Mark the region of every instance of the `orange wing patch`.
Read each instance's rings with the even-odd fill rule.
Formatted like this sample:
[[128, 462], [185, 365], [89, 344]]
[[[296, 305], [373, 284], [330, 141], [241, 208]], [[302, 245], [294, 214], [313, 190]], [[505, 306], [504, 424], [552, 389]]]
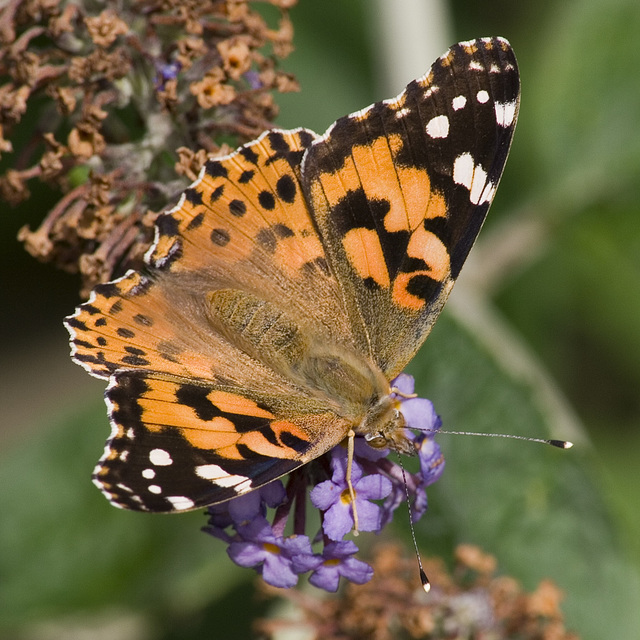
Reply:
[[317, 267], [324, 260], [324, 251], [315, 231], [299, 183], [298, 166], [303, 153], [316, 135], [304, 130], [294, 131], [271, 131], [226, 158], [208, 161], [199, 180], [186, 191], [179, 206], [158, 220], [159, 233], [149, 259], [151, 265], [162, 266], [170, 264], [173, 271], [189, 271], [204, 267], [214, 271], [226, 272], [239, 262], [250, 260], [255, 263], [268, 263], [290, 278], [300, 277], [300, 269]]
[[[399, 134], [377, 137], [370, 144], [354, 146], [336, 171], [319, 174], [311, 184], [311, 195], [315, 210], [326, 212], [337, 228], [342, 226], [341, 244], [346, 258], [354, 271], [359, 277], [385, 289], [392, 287], [392, 299], [397, 306], [413, 312], [419, 311], [427, 304], [424, 299], [409, 292], [408, 288], [415, 277], [426, 276], [442, 283], [449, 276], [450, 262], [446, 246], [434, 233], [424, 230], [424, 220], [447, 220], [446, 200], [442, 194], [432, 189], [429, 176], [425, 169], [403, 164], [401, 159], [406, 141]], [[404, 272], [393, 268], [386, 256], [379, 222], [388, 234], [407, 234], [402, 239], [407, 256], [420, 261], [420, 267]], [[402, 244], [390, 248], [398, 254], [403, 250]], [[365, 122], [367, 114], [358, 114], [358, 122]]]
[[95, 377], [107, 378], [118, 369], [142, 369], [161, 370], [170, 375], [211, 377], [211, 363], [202, 352], [187, 348], [169, 321], [173, 314], [173, 309], [156, 284], [135, 272], [131, 272], [118, 280], [96, 287], [89, 301], [80, 307], [66, 322], [71, 334], [72, 356]]
[[268, 409], [243, 396], [213, 388], [203, 382], [172, 379], [164, 375], [129, 372], [115, 377], [122, 382], [120, 386], [114, 385], [108, 393], [112, 408], [112, 417], [117, 417], [117, 421], [132, 424], [134, 416], [146, 432], [154, 434], [173, 433], [173, 437], [180, 437], [191, 446], [201, 450], [208, 450], [225, 459], [245, 460], [253, 455], [295, 460], [310, 448], [309, 436], [300, 426], [285, 420], [280, 420]]

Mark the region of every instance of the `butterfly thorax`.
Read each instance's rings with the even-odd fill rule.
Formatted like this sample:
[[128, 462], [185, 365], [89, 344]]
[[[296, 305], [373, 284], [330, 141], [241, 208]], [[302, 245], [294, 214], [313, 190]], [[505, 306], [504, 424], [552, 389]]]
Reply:
[[[348, 345], [332, 341], [326, 336], [318, 339], [319, 328], [283, 310], [277, 302], [269, 301], [249, 292], [237, 290], [222, 290], [209, 294], [210, 318], [220, 332], [250, 356], [260, 360], [289, 381], [295, 383], [316, 407], [318, 402], [351, 425], [351, 430], [364, 437], [373, 448], [391, 448], [405, 454], [416, 453], [412, 443], [406, 436], [405, 421], [399, 409], [399, 402], [392, 396], [389, 382], [380, 368], [367, 357]], [[305, 404], [302, 400], [297, 404], [303, 409]]]

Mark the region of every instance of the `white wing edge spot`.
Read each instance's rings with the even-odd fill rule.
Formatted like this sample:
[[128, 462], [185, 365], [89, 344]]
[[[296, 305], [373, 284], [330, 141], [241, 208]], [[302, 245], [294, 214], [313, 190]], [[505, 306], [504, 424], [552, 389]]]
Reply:
[[203, 479], [208, 480], [221, 487], [235, 487], [237, 492], [247, 482], [250, 489], [251, 484], [251, 479], [245, 476], [234, 474], [230, 474], [219, 466], [214, 464], [200, 465], [195, 467], [195, 471], [198, 476]]
[[403, 90], [400, 94], [392, 98], [382, 100], [382, 104], [392, 107], [399, 108], [403, 102], [405, 97], [406, 90]]
[[349, 119], [357, 120], [358, 121], [366, 119], [369, 112], [375, 105], [375, 103], [364, 108], [354, 112], [348, 115]]
[[440, 138], [446, 138], [449, 133], [449, 118], [445, 115], [440, 115], [432, 118], [426, 125], [426, 134], [433, 139]]
[[472, 204], [476, 205], [485, 203], [491, 199], [495, 190], [495, 186], [491, 182], [487, 183], [487, 174], [481, 165], [475, 165], [472, 155], [468, 152], [460, 155], [455, 159], [453, 167], [453, 179], [455, 183], [466, 187], [469, 191], [469, 197]]
[[471, 71], [482, 71], [484, 70], [484, 66], [480, 63], [477, 61], [473, 60], [469, 63], [468, 68]]
[[496, 102], [494, 105], [496, 117], [496, 121], [498, 125], [506, 128], [512, 126], [515, 119], [516, 109], [517, 106], [515, 101], [504, 103]]
[[177, 510], [185, 510], [192, 509], [196, 504], [190, 499], [184, 496], [166, 496], [165, 499]]
[[235, 487], [235, 489], [236, 493], [240, 494], [244, 494], [252, 490], [253, 488], [251, 479], [247, 478], [246, 480]]

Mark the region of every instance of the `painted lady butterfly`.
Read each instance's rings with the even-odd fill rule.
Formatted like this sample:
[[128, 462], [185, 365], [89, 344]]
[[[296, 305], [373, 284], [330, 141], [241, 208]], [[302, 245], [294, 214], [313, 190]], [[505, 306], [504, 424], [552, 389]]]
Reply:
[[505, 165], [519, 109], [519, 78], [515, 57], [506, 39], [488, 38], [457, 44], [435, 62], [428, 74], [410, 83], [402, 94], [337, 120], [322, 137], [306, 129], [270, 131], [226, 157], [208, 161], [197, 181], [184, 192], [177, 207], [158, 217], [155, 242], [147, 255], [148, 273], [130, 271], [120, 279], [96, 287], [89, 301], [66, 320], [74, 360], [95, 376], [109, 380], [106, 396], [113, 431], [93, 479], [115, 506], [158, 512], [186, 510], [222, 502], [261, 486], [318, 457], [354, 433], [363, 436], [373, 446], [413, 452], [390, 382], [403, 370], [427, 336], [445, 302], [485, 218]]

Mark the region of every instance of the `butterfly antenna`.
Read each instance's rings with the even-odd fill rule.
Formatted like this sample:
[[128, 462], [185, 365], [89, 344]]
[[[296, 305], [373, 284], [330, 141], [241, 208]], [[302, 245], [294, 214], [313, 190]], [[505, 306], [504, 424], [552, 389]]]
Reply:
[[404, 466], [400, 455], [398, 457], [402, 473], [403, 482], [406, 496], [411, 535], [419, 569], [420, 580], [424, 591], [428, 593], [431, 587], [430, 583], [425, 571], [424, 571], [419, 551], [415, 534], [413, 516], [412, 517], [410, 498]]
[[569, 441], [554, 439], [545, 439], [511, 434], [491, 433], [459, 431], [441, 430], [424, 430], [439, 434], [460, 435], [464, 435], [486, 437], [494, 437], [521, 440], [540, 443], [550, 445], [562, 449], [569, 449], [573, 447], [573, 443]]

